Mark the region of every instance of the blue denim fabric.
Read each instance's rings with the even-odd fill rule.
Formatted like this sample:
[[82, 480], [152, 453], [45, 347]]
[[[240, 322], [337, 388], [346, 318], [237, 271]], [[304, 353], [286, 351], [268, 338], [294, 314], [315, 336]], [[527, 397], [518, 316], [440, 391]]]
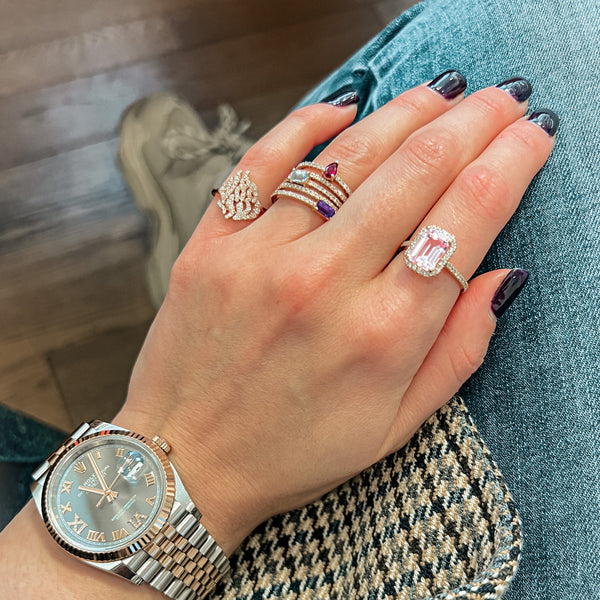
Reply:
[[529, 79], [534, 87], [530, 108], [553, 108], [562, 118], [556, 147], [547, 165], [533, 182], [513, 218], [498, 237], [477, 273], [499, 268], [521, 267], [530, 271], [530, 281], [518, 299], [499, 322], [484, 365], [460, 390], [479, 430], [515, 498], [524, 526], [523, 558], [516, 577], [505, 597], [509, 600], [600, 600], [600, 351], [598, 336], [600, 330], [599, 285], [600, 192], [598, 165], [600, 141], [599, 81], [600, 67], [600, 4], [595, 0], [429, 0], [403, 14], [302, 100], [300, 105], [318, 101], [348, 83], [361, 92], [358, 120], [399, 93], [430, 79], [448, 69], [459, 69], [470, 81], [467, 93], [520, 75]]

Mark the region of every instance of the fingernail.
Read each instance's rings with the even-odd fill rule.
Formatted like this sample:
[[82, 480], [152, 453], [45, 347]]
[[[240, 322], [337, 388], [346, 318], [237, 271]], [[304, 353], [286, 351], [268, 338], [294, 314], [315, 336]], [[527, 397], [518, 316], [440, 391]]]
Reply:
[[559, 118], [557, 114], [548, 109], [542, 109], [534, 112], [529, 116], [528, 120], [538, 125], [551, 137], [556, 134], [559, 124]]
[[346, 85], [322, 100], [321, 101], [332, 105], [342, 107], [358, 103], [359, 101], [359, 96], [358, 92], [349, 86]]
[[515, 99], [519, 103], [526, 101], [531, 96], [532, 90], [532, 86], [530, 82], [523, 78], [512, 78], [497, 85], [496, 87], [505, 91]]
[[454, 70], [450, 70], [443, 73], [437, 77], [428, 84], [429, 88], [435, 91], [447, 99], [453, 99], [463, 92], [467, 86], [467, 82], [464, 76], [458, 71]]
[[521, 269], [512, 269], [507, 275], [497, 289], [492, 299], [490, 308], [495, 317], [499, 318], [504, 314], [523, 288], [528, 279], [529, 274], [528, 271]]

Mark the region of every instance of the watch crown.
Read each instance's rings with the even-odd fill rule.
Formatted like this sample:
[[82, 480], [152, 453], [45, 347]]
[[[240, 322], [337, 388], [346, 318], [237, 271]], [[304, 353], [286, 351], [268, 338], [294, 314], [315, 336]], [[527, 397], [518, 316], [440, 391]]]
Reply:
[[154, 436], [152, 439], [153, 442], [161, 448], [164, 452], [168, 454], [171, 450], [171, 447], [169, 443], [165, 440], [159, 436]]

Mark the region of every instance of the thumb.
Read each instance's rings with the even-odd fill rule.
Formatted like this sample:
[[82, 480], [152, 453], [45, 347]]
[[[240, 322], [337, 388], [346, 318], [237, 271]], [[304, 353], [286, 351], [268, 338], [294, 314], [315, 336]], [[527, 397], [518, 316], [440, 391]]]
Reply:
[[467, 291], [460, 296], [451, 311], [438, 337], [412, 381], [403, 398], [384, 448], [388, 454], [402, 448], [426, 419], [449, 400], [461, 386], [481, 365], [487, 352], [489, 342], [495, 330], [497, 318], [501, 316], [522, 289], [527, 280], [528, 272], [521, 269], [490, 271], [471, 280]]

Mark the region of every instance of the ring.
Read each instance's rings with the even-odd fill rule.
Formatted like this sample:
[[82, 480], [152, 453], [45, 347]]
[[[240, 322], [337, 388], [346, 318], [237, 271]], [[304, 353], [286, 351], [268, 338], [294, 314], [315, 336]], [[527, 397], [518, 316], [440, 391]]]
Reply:
[[422, 228], [413, 241], [404, 241], [400, 247], [409, 247], [404, 253], [405, 261], [408, 267], [422, 276], [429, 277], [438, 275], [445, 266], [461, 285], [463, 293], [468, 290], [468, 284], [466, 280], [448, 260], [456, 249], [456, 241], [454, 236], [445, 230], [434, 225], [430, 225]]
[[226, 182], [217, 190], [220, 195], [217, 205], [221, 208], [225, 219], [242, 220], [251, 220], [257, 218], [263, 209], [258, 199], [258, 189], [255, 183], [251, 181], [249, 171], [242, 172], [240, 169], [233, 177], [228, 178]]
[[327, 220], [331, 218], [348, 198], [351, 193], [350, 187], [337, 175], [338, 163], [334, 162], [324, 167], [313, 162], [303, 162], [297, 165], [271, 196], [273, 202], [282, 197], [286, 197], [301, 201], [309, 206]]

